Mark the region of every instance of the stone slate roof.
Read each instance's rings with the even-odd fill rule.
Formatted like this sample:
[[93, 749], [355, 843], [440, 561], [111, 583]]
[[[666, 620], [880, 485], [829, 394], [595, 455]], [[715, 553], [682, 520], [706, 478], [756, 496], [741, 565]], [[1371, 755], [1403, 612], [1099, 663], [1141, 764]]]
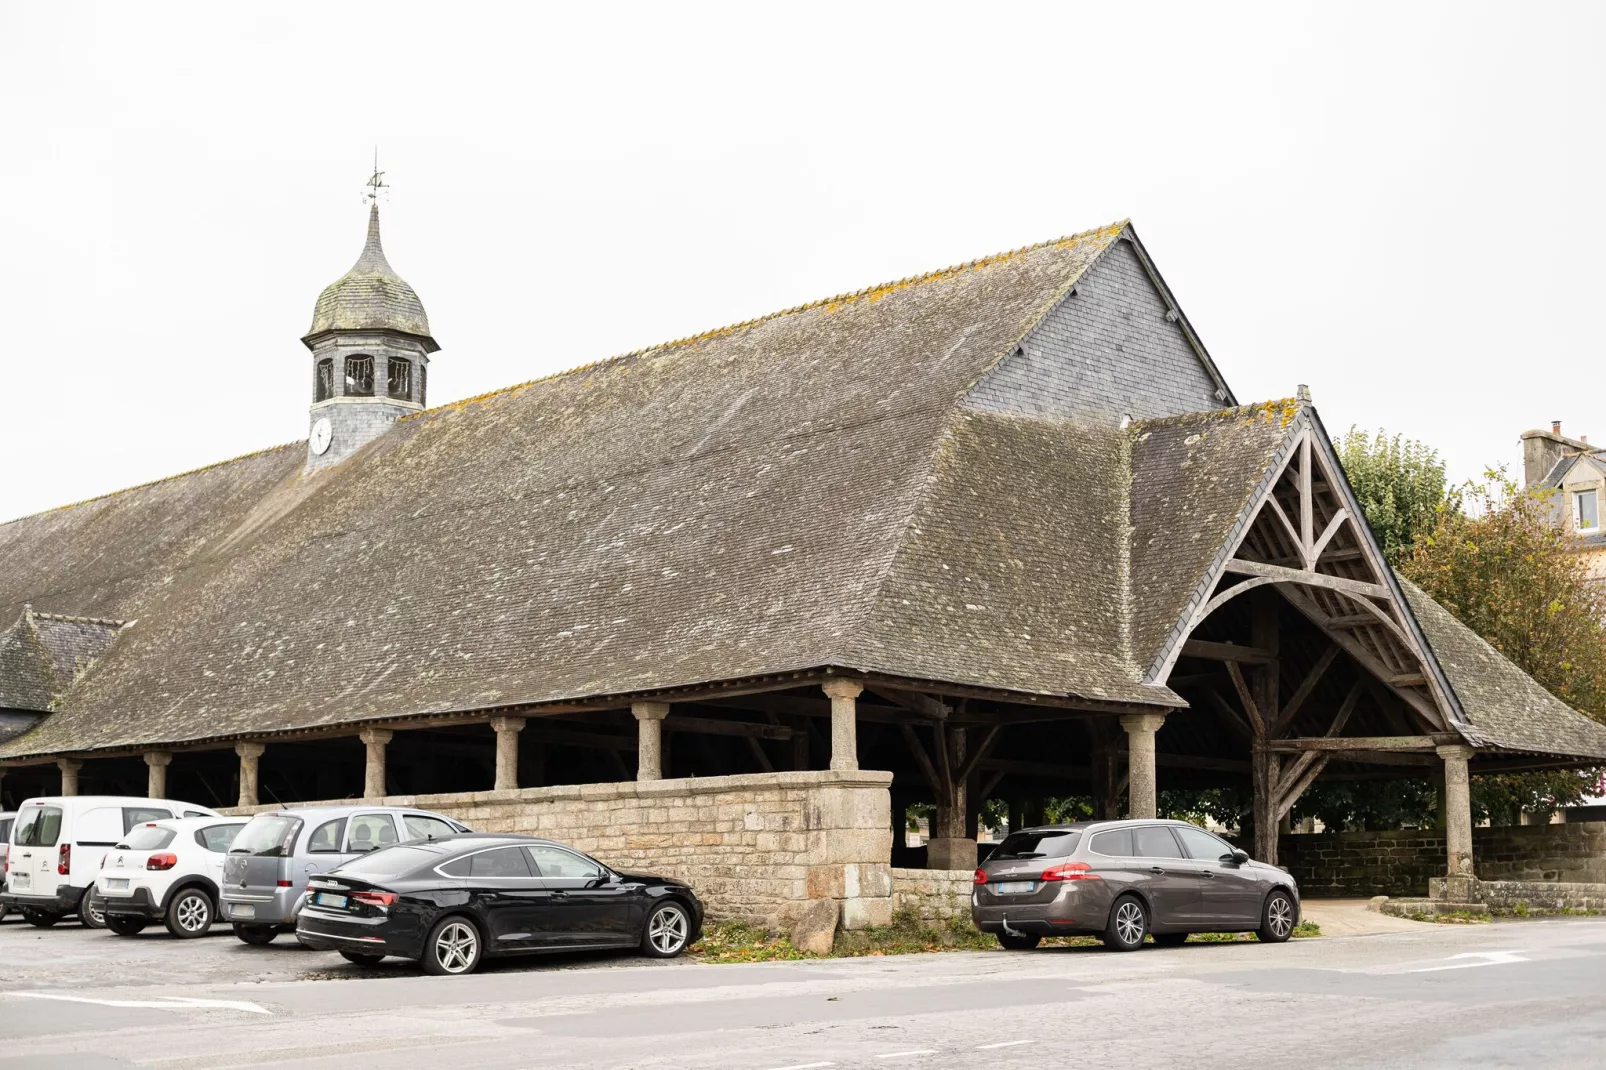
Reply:
[[51, 711], [80, 677], [111, 647], [125, 623], [113, 620], [37, 613], [25, 605], [22, 613], [8, 630], [0, 634], [0, 709], [39, 711]]
[[415, 291], [398, 276], [385, 257], [380, 238], [378, 203], [371, 206], [366, 242], [359, 258], [347, 273], [323, 290], [316, 302], [313, 320], [306, 337], [310, 339], [329, 331], [369, 329], [392, 330], [425, 338], [431, 351], [438, 348], [431, 337], [426, 313]]
[[[145, 745], [448, 711], [619, 694], [832, 665], [897, 673], [942, 664], [996, 686], [1175, 703], [1167, 690], [1142, 686], [1140, 667], [1105, 630], [1115, 618], [1097, 607], [1067, 610], [1061, 632], [1078, 634], [1078, 649], [1067, 654], [1036, 638], [1006, 658], [953, 660], [974, 634], [960, 628], [900, 646], [917, 624], [900, 597], [891, 610], [878, 592], [906, 581], [921, 511], [983, 486], [990, 495], [1023, 474], [1021, 448], [1086, 436], [1068, 425], [1032, 427], [982, 419], [955, 426], [957, 403], [1066, 293], [1125, 228], [1119, 225], [806, 306], [406, 418], [343, 465], [304, 475], [302, 448], [294, 445], [0, 527], [0, 555], [17, 564], [0, 575], [0, 610], [48, 591], [55, 610], [140, 620], [38, 730], [0, 749], [2, 755]], [[1026, 545], [1035, 516], [999, 516], [999, 529]], [[1054, 474], [1065, 493], [1102, 477], [1092, 469]], [[1042, 603], [1015, 622], [1057, 635]]]
[[1566, 705], [1496, 650], [1413, 583], [1399, 579], [1410, 606], [1460, 702], [1477, 742], [1512, 750], [1565, 757], [1580, 756], [1606, 758], [1606, 727]]

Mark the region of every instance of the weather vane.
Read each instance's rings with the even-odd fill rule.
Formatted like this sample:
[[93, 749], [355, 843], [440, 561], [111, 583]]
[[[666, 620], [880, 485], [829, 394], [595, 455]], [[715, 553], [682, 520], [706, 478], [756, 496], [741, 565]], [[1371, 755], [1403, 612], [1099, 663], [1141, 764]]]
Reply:
[[369, 190], [363, 197], [369, 202], [376, 203], [384, 191], [388, 189], [388, 185], [383, 181], [384, 173], [378, 169], [377, 144], [374, 151], [374, 165], [372, 175], [365, 185]]

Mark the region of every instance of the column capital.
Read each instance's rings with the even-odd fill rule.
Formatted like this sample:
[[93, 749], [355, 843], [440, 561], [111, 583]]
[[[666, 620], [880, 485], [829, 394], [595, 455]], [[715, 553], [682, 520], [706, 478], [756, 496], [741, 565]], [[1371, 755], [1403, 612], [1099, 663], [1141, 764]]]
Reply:
[[149, 767], [166, 767], [171, 763], [173, 755], [168, 751], [153, 750], [144, 753], [143, 760]]
[[238, 742], [235, 746], [235, 752], [239, 757], [249, 759], [256, 759], [261, 757], [265, 750], [265, 744], [260, 742]]
[[392, 739], [394, 734], [392, 730], [381, 728], [363, 728], [358, 733], [360, 741], [367, 745], [387, 745]]
[[1468, 761], [1475, 755], [1475, 748], [1466, 744], [1439, 745], [1435, 749], [1438, 756], [1446, 761]]
[[84, 762], [79, 759], [65, 758], [58, 758], [55, 763], [60, 771], [66, 774], [76, 774], [81, 768]]
[[860, 681], [844, 678], [831, 678], [822, 683], [821, 688], [827, 696], [834, 700], [847, 700], [856, 699], [863, 691], [863, 685]]
[[1129, 734], [1137, 732], [1157, 732], [1163, 724], [1166, 716], [1164, 713], [1122, 714], [1119, 719], [1122, 727]]
[[639, 702], [631, 704], [631, 712], [638, 721], [663, 721], [670, 712], [671, 704], [662, 702]]
[[490, 724], [494, 731], [498, 733], [509, 732], [517, 733], [523, 730], [526, 725], [527, 719], [522, 717], [510, 716], [499, 716], [491, 719]]

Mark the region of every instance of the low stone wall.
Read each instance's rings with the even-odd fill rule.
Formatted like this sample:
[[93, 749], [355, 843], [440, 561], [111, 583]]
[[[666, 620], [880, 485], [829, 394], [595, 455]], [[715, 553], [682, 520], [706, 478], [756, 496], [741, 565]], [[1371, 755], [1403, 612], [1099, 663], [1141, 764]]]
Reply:
[[[793, 923], [811, 899], [838, 899], [843, 929], [889, 922], [892, 910], [890, 772], [807, 771], [650, 781], [571, 785], [470, 793], [388, 797], [383, 804], [425, 809], [448, 815], [478, 831], [529, 834], [564, 842], [623, 871], [656, 873], [687, 880], [704, 900], [710, 917], [781, 928]], [[280, 807], [260, 806], [226, 812], [248, 813]], [[348, 805], [351, 800], [296, 805]]]
[[1480, 881], [1477, 887], [1477, 897], [1488, 909], [1499, 912], [1537, 912], [1558, 913], [1570, 910], [1606, 911], [1606, 884], [1594, 883], [1528, 881]]
[[893, 911], [913, 910], [924, 922], [945, 921], [956, 916], [969, 917], [974, 870], [936, 870], [892, 868], [891, 873]]
[[[1432, 829], [1287, 835], [1279, 841], [1279, 862], [1298, 880], [1303, 896], [1422, 896], [1434, 879], [1444, 876], [1447, 863], [1444, 833]], [[1474, 871], [1483, 881], [1606, 883], [1606, 822], [1474, 828]]]

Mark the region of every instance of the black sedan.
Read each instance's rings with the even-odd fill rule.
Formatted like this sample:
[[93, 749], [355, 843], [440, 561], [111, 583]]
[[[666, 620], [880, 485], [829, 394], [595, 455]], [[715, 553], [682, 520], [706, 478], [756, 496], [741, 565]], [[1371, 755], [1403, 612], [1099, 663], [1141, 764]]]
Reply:
[[700, 937], [704, 907], [688, 885], [673, 879], [619, 873], [581, 853], [551, 841], [514, 835], [467, 834], [429, 842], [397, 845], [375, 851], [309, 881], [307, 901], [298, 918], [297, 938], [312, 948], [338, 951], [351, 962], [370, 965], [389, 955], [417, 960], [429, 974], [471, 974], [487, 956], [633, 947], [652, 957], [673, 957]]

